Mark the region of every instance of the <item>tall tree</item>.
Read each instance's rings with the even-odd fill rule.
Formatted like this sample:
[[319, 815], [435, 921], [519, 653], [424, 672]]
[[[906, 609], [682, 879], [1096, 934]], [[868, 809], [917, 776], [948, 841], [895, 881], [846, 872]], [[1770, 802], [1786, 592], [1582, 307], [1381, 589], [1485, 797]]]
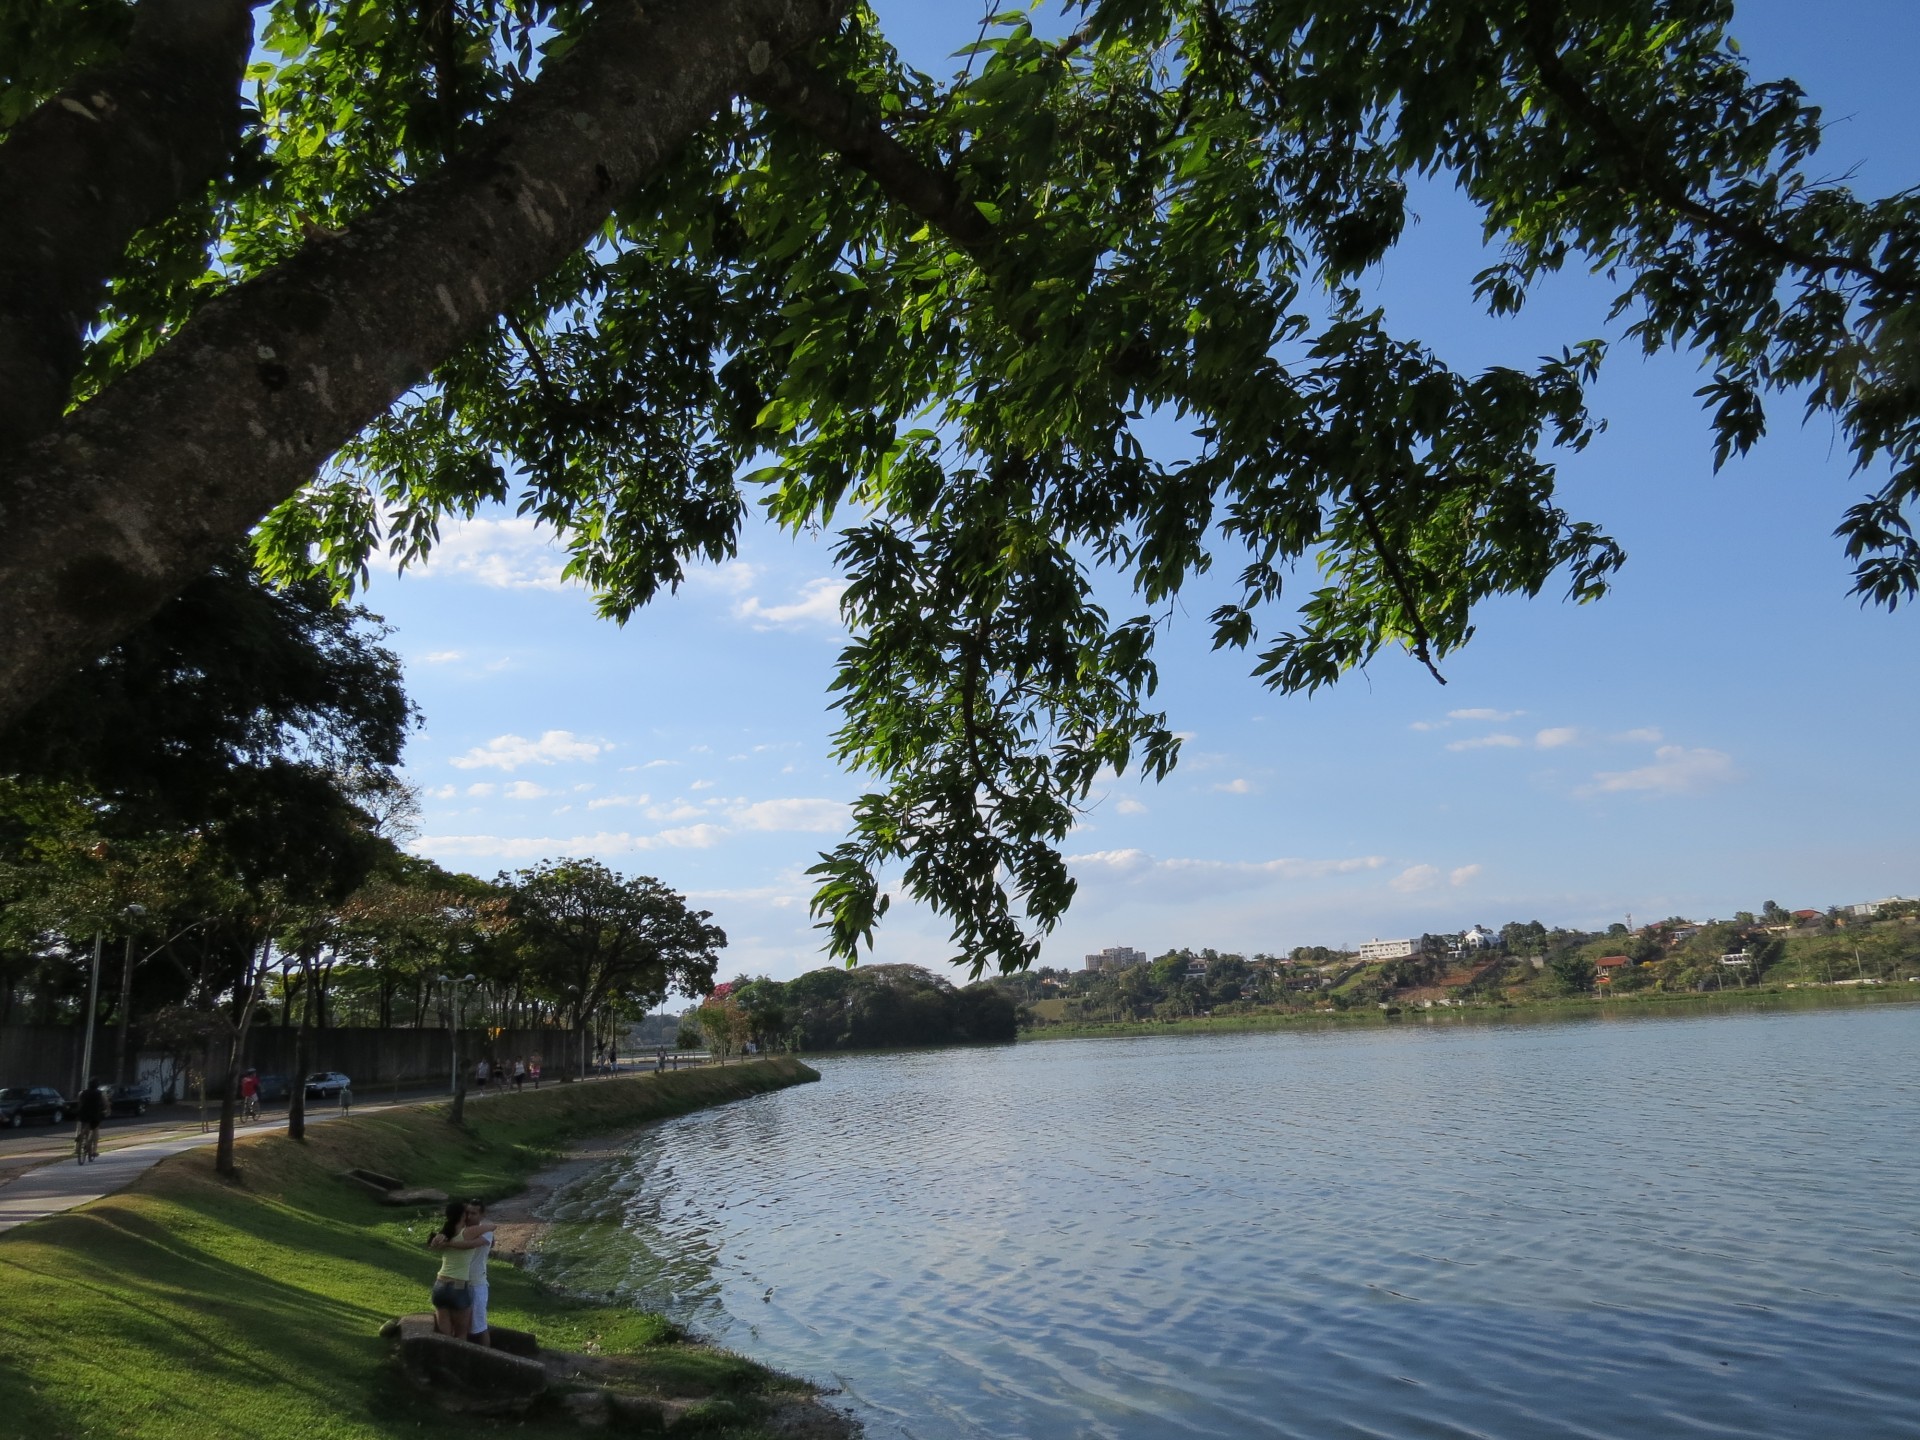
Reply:
[[[1728, 34], [1729, 0], [1082, 0], [1061, 36], [1000, 16], [949, 82], [904, 65], [864, 5], [823, 0], [476, 0], [403, 12], [368, 0], [266, 0], [248, 51], [242, 0], [52, 0], [22, 30], [0, 117], [19, 117], [0, 146], [0, 370], [32, 393], [0, 440], [0, 724], [47, 693], [257, 525], [265, 562], [283, 579], [319, 567], [344, 591], [381, 547], [417, 559], [444, 520], [509, 497], [568, 536], [574, 570], [618, 617], [679, 582], [690, 559], [727, 555], [750, 496], [792, 527], [856, 518], [840, 535], [854, 634], [836, 680], [843, 759], [879, 780], [819, 873], [818, 907], [835, 951], [851, 957], [884, 909], [883, 872], [951, 918], [960, 960], [1023, 966], [1074, 891], [1058, 847], [1102, 767], [1168, 770], [1178, 741], [1153, 711], [1155, 612], [1215, 562], [1239, 566], [1242, 593], [1213, 615], [1217, 644], [1254, 648], [1266, 684], [1308, 691], [1396, 646], [1434, 670], [1472, 634], [1479, 601], [1561, 585], [1579, 601], [1603, 594], [1622, 552], [1555, 502], [1552, 452], [1588, 443], [1584, 393], [1605, 347], [1583, 336], [1543, 362], [1464, 375], [1389, 330], [1358, 281], [1404, 235], [1409, 178], [1437, 173], [1461, 187], [1504, 252], [1477, 283], [1497, 313], [1565, 264], [1595, 265], [1616, 281], [1629, 342], [1699, 351], [1717, 460], [1751, 446], [1781, 392], [1824, 412], [1872, 479], [1842, 524], [1859, 594], [1890, 605], [1920, 589], [1920, 552], [1905, 512], [1920, 481], [1920, 196], [1862, 197], [1818, 177], [1819, 112], [1791, 82], [1755, 80]], [[1179, 415], [1193, 431], [1187, 454], [1148, 453], [1143, 415]], [[1113, 617], [1091, 599], [1098, 566], [1132, 585], [1142, 614]], [[1324, 577], [1295, 594], [1295, 566], [1312, 556]]]
[[508, 910], [550, 995], [564, 1008], [576, 1038], [575, 1071], [584, 1078], [586, 1033], [592, 1019], [610, 1007], [643, 1014], [674, 993], [699, 997], [711, 990], [725, 933], [709, 922], [711, 912], [690, 910], [682, 897], [651, 876], [624, 877], [593, 860], [560, 860], [499, 877], [495, 884], [512, 887]]

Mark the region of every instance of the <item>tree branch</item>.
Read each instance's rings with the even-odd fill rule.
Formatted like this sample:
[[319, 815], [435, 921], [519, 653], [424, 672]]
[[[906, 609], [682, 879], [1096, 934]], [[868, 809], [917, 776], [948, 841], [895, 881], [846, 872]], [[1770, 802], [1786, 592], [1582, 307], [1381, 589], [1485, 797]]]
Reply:
[[163, 219], [209, 184], [236, 149], [240, 126], [240, 84], [252, 37], [251, 0], [138, 0], [127, 53], [117, 61], [84, 74], [11, 130], [0, 155], [0, 350], [0, 456], [11, 452], [59, 423], [81, 362], [83, 333], [105, 299], [107, 281], [137, 232]]
[[338, 238], [314, 239], [288, 261], [206, 303], [167, 345], [30, 447], [0, 479], [0, 729], [70, 671], [136, 624], [311, 478], [325, 460], [590, 238], [622, 198], [655, 173], [758, 72], [787, 50], [827, 32], [837, 0], [653, 0], [645, 8], [626, 1], [602, 6], [583, 39], [474, 136], [444, 172], [375, 207]]
[[1690, 194], [1686, 187], [1659, 173], [1658, 166], [1648, 161], [1649, 144], [1636, 139], [1579, 80], [1561, 57], [1548, 6], [1529, 7], [1524, 24], [1526, 51], [1549, 94], [1623, 165], [1646, 196], [1721, 238], [1730, 240], [1791, 267], [1817, 274], [1840, 272], [1870, 281], [1890, 292], [1913, 293], [1911, 288], [1876, 266], [1844, 256], [1808, 250], [1785, 242], [1759, 225], [1724, 214]]
[[820, 73], [792, 63], [778, 63], [752, 80], [744, 93], [790, 120], [877, 181], [892, 198], [948, 236], [978, 260], [993, 237], [994, 227], [966, 197], [954, 177], [918, 158], [884, 129], [877, 116], [859, 108]]
[[1438, 670], [1431, 654], [1430, 638], [1421, 619], [1414, 594], [1389, 546], [1383, 529], [1364, 489], [1358, 483], [1351, 488], [1351, 493], [1379, 560], [1401, 603], [1413, 642], [1413, 654], [1443, 687], [1448, 683]]

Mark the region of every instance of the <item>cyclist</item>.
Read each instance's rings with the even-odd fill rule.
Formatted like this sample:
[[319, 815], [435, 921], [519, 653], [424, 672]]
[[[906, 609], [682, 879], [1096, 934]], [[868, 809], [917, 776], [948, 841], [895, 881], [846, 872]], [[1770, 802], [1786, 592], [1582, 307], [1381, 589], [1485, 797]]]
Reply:
[[240, 1094], [242, 1102], [243, 1120], [251, 1123], [259, 1118], [259, 1093], [260, 1087], [257, 1071], [249, 1069], [243, 1074], [240, 1084]]
[[105, 1089], [96, 1081], [89, 1084], [78, 1099], [76, 1109], [78, 1120], [76, 1139], [76, 1162], [83, 1164], [97, 1157], [99, 1128], [109, 1114], [110, 1106]]

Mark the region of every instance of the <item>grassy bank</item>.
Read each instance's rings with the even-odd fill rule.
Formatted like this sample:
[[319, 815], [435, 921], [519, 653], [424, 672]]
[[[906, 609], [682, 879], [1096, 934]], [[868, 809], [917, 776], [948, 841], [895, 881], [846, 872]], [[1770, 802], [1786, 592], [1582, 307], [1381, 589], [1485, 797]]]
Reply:
[[[120, 1194], [0, 1236], [0, 1433], [40, 1438], [138, 1437], [142, 1440], [346, 1440], [402, 1436], [448, 1440], [498, 1428], [526, 1437], [579, 1435], [578, 1426], [553, 1414], [500, 1422], [446, 1416], [419, 1400], [391, 1366], [377, 1327], [396, 1314], [424, 1309], [433, 1265], [422, 1245], [437, 1216], [381, 1207], [337, 1173], [358, 1165], [458, 1194], [497, 1198], [513, 1192], [568, 1141], [818, 1078], [797, 1060], [773, 1059], [734, 1066], [547, 1089], [472, 1104], [465, 1129], [453, 1129], [438, 1106], [375, 1112], [315, 1128], [302, 1144], [271, 1134], [240, 1143], [238, 1183], [218, 1178], [204, 1148], [162, 1163]], [[793, 1385], [745, 1360], [681, 1343], [662, 1318], [556, 1297], [510, 1266], [492, 1267], [492, 1315], [499, 1324], [536, 1331], [553, 1347], [643, 1353], [672, 1392], [713, 1396], [693, 1433], [751, 1437], [760, 1397]]]
[[1021, 1041], [1193, 1033], [1239, 1033], [1346, 1026], [1378, 1026], [1419, 1022], [1456, 1023], [1621, 1017], [1642, 1014], [1724, 1013], [1737, 1011], [1847, 1008], [1888, 1002], [1920, 1000], [1920, 984], [1893, 983], [1869, 988], [1789, 988], [1769, 986], [1715, 993], [1645, 991], [1609, 997], [1551, 997], [1512, 1002], [1488, 1002], [1426, 1010], [1407, 1008], [1390, 1015], [1377, 1008], [1279, 1010], [1157, 1020], [1099, 1023], [1075, 1022], [1041, 1025], [1022, 1032]]

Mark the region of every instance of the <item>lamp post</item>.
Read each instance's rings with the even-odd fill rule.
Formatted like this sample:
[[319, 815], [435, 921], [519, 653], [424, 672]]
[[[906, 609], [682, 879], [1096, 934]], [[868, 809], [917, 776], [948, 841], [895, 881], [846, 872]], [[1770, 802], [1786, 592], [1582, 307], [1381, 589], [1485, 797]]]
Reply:
[[79, 1071], [74, 1088], [76, 1103], [79, 1095], [90, 1082], [94, 1033], [101, 959], [104, 936], [102, 932], [96, 931], [93, 944], [87, 1003], [85, 1013], [82, 1052]]
[[450, 1093], [457, 1093], [460, 1087], [461, 1070], [458, 1043], [461, 1016], [460, 1009], [461, 987], [477, 983], [477, 977], [470, 973], [462, 977], [436, 976], [438, 982], [449, 987], [450, 1088]]
[[[97, 929], [94, 938], [91, 961], [80, 1070], [75, 1087], [76, 1095], [93, 1082], [92, 1061], [97, 1014], [100, 973], [105, 931]], [[145, 913], [144, 907], [136, 903], [126, 905], [121, 912], [122, 920], [131, 920]], [[129, 956], [131, 943], [129, 938]]]

